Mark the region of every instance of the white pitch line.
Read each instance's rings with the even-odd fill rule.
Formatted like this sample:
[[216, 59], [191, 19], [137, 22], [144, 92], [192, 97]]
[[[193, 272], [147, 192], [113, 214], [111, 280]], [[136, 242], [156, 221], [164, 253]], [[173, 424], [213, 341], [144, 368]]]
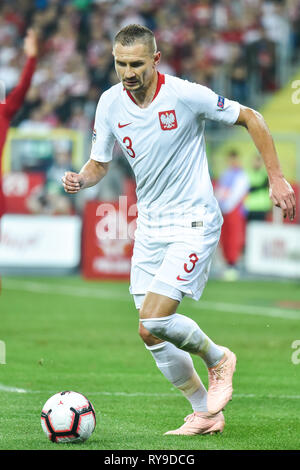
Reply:
[[274, 318], [279, 318], [295, 320], [300, 320], [300, 312], [296, 310], [291, 310], [269, 307], [238, 304], [227, 303], [221, 302], [216, 302], [206, 301], [200, 300], [199, 304], [195, 305], [191, 305], [191, 308], [197, 309], [208, 309], [212, 308], [215, 310], [223, 312], [228, 312], [236, 314], [244, 314], [251, 315], [266, 316]]
[[[129, 393], [127, 392], [111, 392], [105, 391], [87, 392], [83, 393], [87, 396], [121, 396], [130, 398], [133, 397], [164, 397], [181, 398], [182, 396], [178, 391], [174, 389], [174, 393], [158, 393], [136, 392]], [[300, 395], [276, 395], [270, 394], [266, 395], [248, 394], [234, 394], [232, 398], [241, 398], [250, 399], [254, 398], [263, 399], [267, 398], [269, 399], [300, 400]], [[54, 394], [58, 391], [50, 390], [43, 390], [45, 391], [37, 390], [27, 390], [20, 388], [0, 384], [0, 392], [16, 393], [33, 394]]]
[[[118, 293], [114, 290], [109, 290], [105, 287], [104, 291], [100, 285], [98, 290], [77, 286], [79, 287], [65, 285], [49, 284], [49, 285], [41, 283], [29, 281], [19, 281], [9, 280], [4, 278], [2, 282], [3, 290], [20, 290], [34, 293], [68, 295], [76, 297], [97, 298], [110, 300], [115, 299], [128, 302], [132, 302], [130, 294], [126, 294]], [[193, 303], [189, 303], [189, 308], [199, 311], [203, 309], [213, 309], [218, 311], [239, 314], [253, 315], [293, 320], [300, 320], [300, 313], [298, 310], [277, 308], [262, 306], [258, 306], [238, 304], [200, 300], [197, 304]]]
[[0, 392], [20, 393], [25, 394], [30, 393], [30, 391], [20, 388], [13, 387], [0, 384]]

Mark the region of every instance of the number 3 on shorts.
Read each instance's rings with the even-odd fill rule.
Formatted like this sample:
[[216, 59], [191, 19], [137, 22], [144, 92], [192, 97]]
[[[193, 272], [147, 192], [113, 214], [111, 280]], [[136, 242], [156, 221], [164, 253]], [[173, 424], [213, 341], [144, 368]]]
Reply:
[[195, 266], [195, 265], [199, 259], [195, 253], [193, 253], [189, 255], [191, 265], [190, 263], [189, 268], [186, 262], [184, 265], [184, 270], [188, 273], [192, 272], [194, 270]]

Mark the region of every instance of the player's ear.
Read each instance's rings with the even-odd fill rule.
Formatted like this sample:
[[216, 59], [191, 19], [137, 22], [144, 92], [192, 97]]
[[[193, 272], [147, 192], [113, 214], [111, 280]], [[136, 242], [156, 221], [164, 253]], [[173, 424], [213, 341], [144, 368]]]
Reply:
[[158, 65], [160, 61], [161, 56], [161, 52], [159, 51], [157, 51], [154, 55], [154, 65]]

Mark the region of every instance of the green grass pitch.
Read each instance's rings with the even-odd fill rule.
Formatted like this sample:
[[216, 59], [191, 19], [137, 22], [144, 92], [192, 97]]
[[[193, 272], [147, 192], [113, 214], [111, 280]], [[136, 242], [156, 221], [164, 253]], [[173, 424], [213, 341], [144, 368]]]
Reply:
[[[185, 299], [177, 311], [191, 316], [216, 343], [228, 346], [236, 353], [238, 360], [234, 383], [234, 396], [224, 412], [226, 424], [223, 434], [191, 437], [162, 435], [165, 431], [179, 427], [185, 416], [191, 412], [188, 402], [163, 377], [137, 334], [138, 324], [137, 314], [128, 291], [128, 284], [120, 282], [87, 282], [78, 277], [52, 278], [20, 278], [2, 277], [0, 339], [6, 343], [6, 364], [0, 366], [0, 449], [62, 449], [147, 450], [270, 449], [300, 449], [300, 366], [292, 357], [300, 357], [292, 347], [293, 342], [300, 339], [300, 285], [295, 282], [262, 282], [246, 281], [227, 283], [210, 279], [200, 302]], [[62, 390], [74, 390], [85, 394], [95, 406], [97, 421], [95, 432], [85, 444], [55, 444], [48, 441], [41, 428], [40, 413], [42, 406], [51, 395]], [[194, 362], [203, 382], [207, 386], [207, 372], [201, 359], [197, 357]]]

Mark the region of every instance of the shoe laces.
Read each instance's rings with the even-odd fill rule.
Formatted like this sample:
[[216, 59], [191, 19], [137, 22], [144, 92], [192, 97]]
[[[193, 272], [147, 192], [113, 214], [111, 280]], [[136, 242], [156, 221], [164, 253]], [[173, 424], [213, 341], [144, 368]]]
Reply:
[[186, 422], [190, 422], [194, 420], [196, 415], [195, 416], [195, 412], [194, 412], [190, 414], [185, 417], [184, 420]]
[[226, 361], [223, 363], [218, 367], [210, 369], [209, 374], [210, 374], [210, 378], [212, 382], [216, 382], [224, 380], [224, 372], [226, 369]]
[[196, 418], [200, 418], [201, 416], [198, 415], [197, 412], [194, 412], [190, 414], [185, 417], [184, 420], [186, 422], [193, 422]]

